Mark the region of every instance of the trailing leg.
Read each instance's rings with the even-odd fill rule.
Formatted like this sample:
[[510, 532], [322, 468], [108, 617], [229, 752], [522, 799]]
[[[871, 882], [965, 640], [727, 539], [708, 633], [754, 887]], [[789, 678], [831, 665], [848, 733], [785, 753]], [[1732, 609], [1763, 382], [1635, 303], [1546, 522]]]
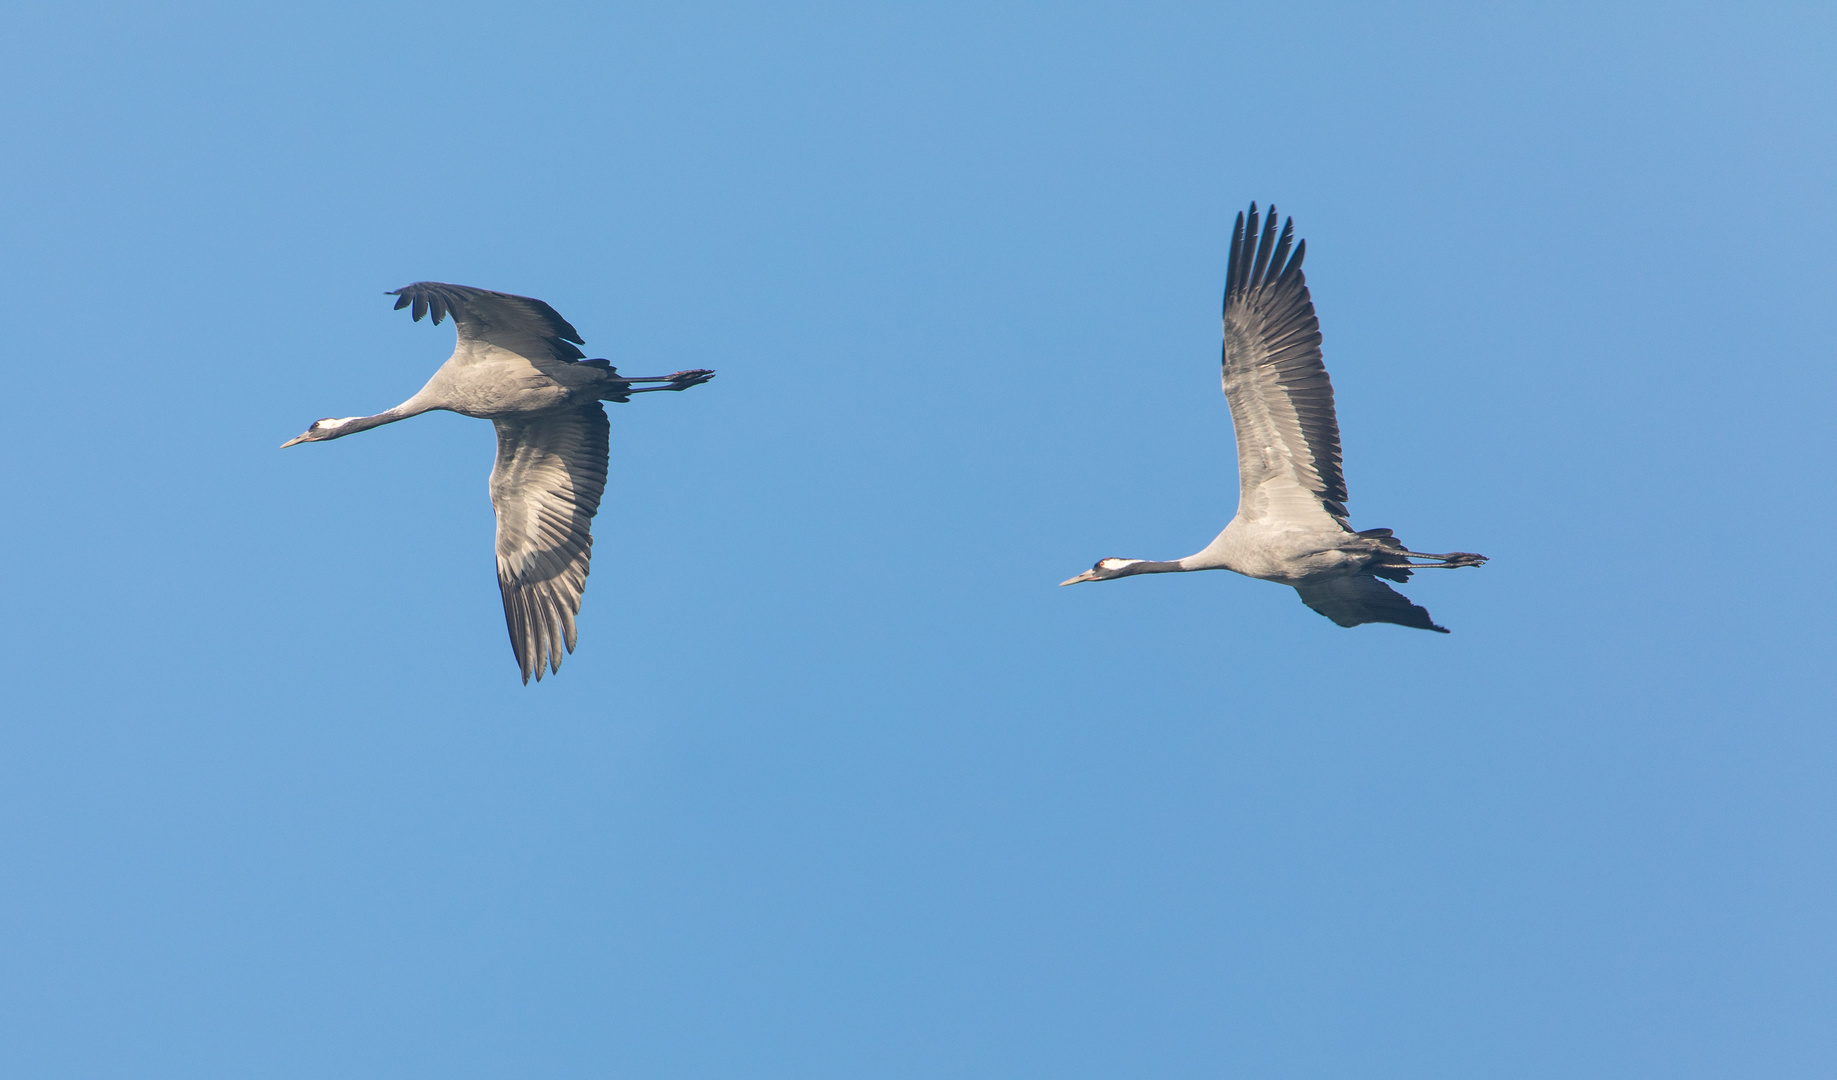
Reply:
[[[603, 400], [621, 403], [627, 402], [632, 394], [660, 391], [680, 391], [706, 382], [714, 378], [715, 372], [707, 369], [694, 369], [676, 372], [669, 376], [655, 377], [632, 377], [618, 376], [615, 369], [610, 369], [614, 375], [615, 384], [600, 393]], [[662, 385], [634, 388], [631, 384], [640, 382], [664, 383]]]
[[645, 387], [628, 391], [632, 393], [663, 391], [680, 391], [710, 381], [715, 375], [715, 371], [704, 369], [695, 369], [675, 373], [670, 376], [653, 379], [632, 379], [624, 381], [630, 382], [645, 381], [666, 382], [667, 385]]
[[1432, 554], [1403, 551], [1402, 554], [1410, 558], [1432, 560], [1432, 562], [1408, 564], [1414, 569], [1437, 568], [1456, 568], [1478, 566], [1488, 561], [1487, 556], [1466, 552], [1456, 552], [1444, 554]]
[[713, 377], [713, 370], [701, 369], [681, 371], [666, 376], [648, 377], [636, 377], [619, 375], [614, 368], [611, 373], [619, 381], [627, 383], [673, 383], [682, 382], [688, 385], [704, 382]]

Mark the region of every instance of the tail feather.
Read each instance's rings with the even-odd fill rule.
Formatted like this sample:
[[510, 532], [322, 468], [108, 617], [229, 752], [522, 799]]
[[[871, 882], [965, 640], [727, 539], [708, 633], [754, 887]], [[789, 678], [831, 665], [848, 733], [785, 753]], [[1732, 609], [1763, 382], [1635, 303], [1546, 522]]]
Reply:
[[1394, 530], [1387, 528], [1376, 528], [1356, 532], [1356, 536], [1373, 542], [1373, 562], [1366, 568], [1368, 572], [1378, 577], [1402, 583], [1409, 581], [1412, 573], [1405, 545], [1394, 537]]

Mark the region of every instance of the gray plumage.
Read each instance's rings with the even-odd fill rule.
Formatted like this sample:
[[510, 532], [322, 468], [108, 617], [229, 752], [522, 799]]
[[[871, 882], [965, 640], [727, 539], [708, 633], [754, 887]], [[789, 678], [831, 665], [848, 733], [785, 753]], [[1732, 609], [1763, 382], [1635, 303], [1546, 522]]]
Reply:
[[604, 359], [585, 359], [578, 332], [548, 304], [531, 298], [444, 283], [420, 282], [394, 291], [397, 309], [410, 308], [414, 321], [431, 314], [436, 326], [451, 314], [457, 330], [455, 351], [420, 391], [399, 406], [373, 416], [322, 419], [284, 446], [332, 439], [436, 409], [494, 421], [498, 439], [497, 459], [490, 478], [490, 493], [497, 520], [497, 569], [508, 631], [524, 683], [558, 669], [563, 655], [577, 645], [576, 624], [591, 557], [590, 524], [597, 511], [607, 482], [609, 425], [601, 401], [627, 402], [634, 393], [684, 389], [710, 380], [715, 373], [700, 368], [657, 377], [623, 377]]
[[1295, 587], [1304, 603], [1344, 628], [1377, 621], [1447, 633], [1425, 612], [1379, 580], [1407, 581], [1414, 569], [1478, 566], [1486, 557], [1462, 551], [1439, 555], [1411, 552], [1385, 528], [1355, 532], [1348, 525], [1340, 439], [1331, 383], [1322, 359], [1320, 330], [1302, 270], [1306, 241], [1295, 243], [1292, 219], [1279, 230], [1273, 205], [1259, 235], [1259, 217], [1255, 204], [1237, 218], [1228, 263], [1224, 301], [1222, 381], [1236, 436], [1241, 499], [1235, 517], [1204, 550], [1177, 561], [1107, 558], [1063, 585], [1150, 573], [1222, 569]]

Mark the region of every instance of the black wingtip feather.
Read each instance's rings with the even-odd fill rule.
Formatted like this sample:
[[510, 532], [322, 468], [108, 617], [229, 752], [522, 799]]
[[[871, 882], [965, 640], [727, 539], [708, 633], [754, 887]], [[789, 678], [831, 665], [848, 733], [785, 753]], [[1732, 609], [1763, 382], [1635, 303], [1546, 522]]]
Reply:
[[1296, 242], [1292, 217], [1284, 220], [1272, 203], [1262, 215], [1253, 201], [1248, 212], [1239, 212], [1233, 231], [1226, 277], [1226, 301], [1261, 287], [1289, 284], [1300, 271], [1305, 253], [1305, 240]]
[[1227, 270], [1224, 294], [1224, 303], [1227, 308], [1235, 293], [1234, 284], [1238, 275], [1241, 258], [1240, 254], [1246, 225], [1246, 218], [1244, 212], [1240, 211], [1237, 216], [1229, 249]]
[[1233, 230], [1226, 276], [1226, 302], [1262, 287], [1289, 284], [1300, 271], [1305, 251], [1305, 241], [1295, 241], [1293, 218], [1283, 219], [1273, 203], [1261, 214], [1253, 201], [1248, 211], [1238, 213]]
[[1291, 217], [1284, 224], [1274, 252], [1270, 260], [1270, 268], [1268, 272], [1279, 280], [1284, 269], [1294, 241], [1294, 229]]
[[1260, 221], [1257, 205], [1252, 201], [1247, 215], [1246, 226], [1237, 260], [1237, 272], [1232, 282], [1232, 291], [1234, 295], [1241, 295], [1248, 287], [1256, 242]]
[[1265, 272], [1270, 263], [1270, 258], [1273, 250], [1278, 220], [1276, 208], [1272, 205], [1269, 210], [1257, 247], [1257, 253], [1249, 276], [1251, 285], [1254, 286], [1265, 280]]
[[1296, 243], [1294, 254], [1284, 269], [1282, 276], [1284, 280], [1300, 273], [1306, 252], [1306, 240], [1302, 239]]

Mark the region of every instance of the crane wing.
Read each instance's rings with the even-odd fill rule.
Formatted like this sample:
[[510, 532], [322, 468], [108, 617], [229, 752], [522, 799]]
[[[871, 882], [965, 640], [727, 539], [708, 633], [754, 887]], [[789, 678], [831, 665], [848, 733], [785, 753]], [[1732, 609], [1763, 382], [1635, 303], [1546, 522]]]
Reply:
[[1247, 220], [1241, 213], [1234, 229], [1223, 308], [1223, 381], [1236, 435], [1240, 480], [1238, 517], [1246, 521], [1345, 527], [1347, 494], [1341, 469], [1341, 447], [1331, 384], [1322, 360], [1318, 323], [1301, 267], [1305, 253], [1305, 240], [1293, 247], [1293, 219], [1285, 223], [1278, 239], [1274, 206], [1259, 237], [1257, 208], [1252, 203]]
[[1433, 623], [1428, 612], [1371, 575], [1355, 575], [1331, 578], [1321, 583], [1295, 586], [1303, 603], [1343, 627], [1350, 627], [1366, 623], [1388, 623], [1445, 633], [1446, 629]]
[[577, 330], [542, 300], [470, 287], [436, 282], [418, 282], [386, 294], [398, 296], [395, 310], [411, 307], [415, 322], [431, 312], [435, 326], [450, 312], [454, 320], [462, 353], [468, 344], [483, 343], [535, 360], [575, 361], [586, 356], [578, 346], [584, 343]]
[[597, 403], [536, 419], [495, 421], [498, 437], [497, 459], [489, 484], [497, 521], [496, 549], [497, 569], [510, 639], [526, 684], [533, 673], [540, 682], [545, 664], [551, 672], [559, 670], [564, 648], [570, 653], [576, 645], [575, 621], [589, 568], [592, 540], [589, 529], [599, 505], [607, 478], [609, 424], [602, 406]]

